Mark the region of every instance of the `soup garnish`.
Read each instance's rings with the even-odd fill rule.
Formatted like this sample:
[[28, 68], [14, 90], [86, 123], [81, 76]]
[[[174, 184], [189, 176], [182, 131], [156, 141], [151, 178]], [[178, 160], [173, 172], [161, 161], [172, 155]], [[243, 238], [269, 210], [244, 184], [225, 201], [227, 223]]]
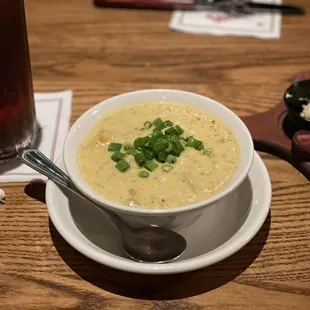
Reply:
[[[202, 141], [195, 139], [192, 135], [186, 138], [181, 135], [185, 132], [179, 125], [173, 126], [173, 122], [169, 120], [164, 122], [161, 118], [158, 118], [152, 122], [148, 121], [144, 122], [144, 126], [141, 130], [145, 131], [149, 130], [154, 126], [153, 132], [147, 136], [136, 138], [132, 144], [128, 142], [124, 144], [118, 143], [110, 143], [108, 149], [109, 151], [114, 152], [110, 158], [116, 163], [115, 167], [121, 172], [125, 172], [130, 168], [130, 164], [124, 158], [129, 155], [133, 156], [139, 167], [143, 167], [149, 171], [152, 172], [160, 166], [155, 161], [162, 163], [166, 163], [169, 165], [163, 165], [161, 169], [165, 172], [169, 172], [173, 167], [172, 164], [176, 164], [178, 158], [185, 150], [187, 146], [203, 152], [200, 152], [204, 155], [210, 155], [212, 152], [212, 148], [205, 148], [204, 144]], [[150, 174], [146, 171], [139, 171], [138, 176], [142, 178], [147, 178]], [[121, 152], [122, 149], [124, 153]]]

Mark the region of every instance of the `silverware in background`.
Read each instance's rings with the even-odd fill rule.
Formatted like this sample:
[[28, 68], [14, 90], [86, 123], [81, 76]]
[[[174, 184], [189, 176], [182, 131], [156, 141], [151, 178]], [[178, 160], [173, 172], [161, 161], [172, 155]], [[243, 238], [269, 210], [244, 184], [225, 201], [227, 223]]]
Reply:
[[243, 0], [190, 0], [186, 1], [182, 0], [94, 0], [94, 5], [100, 7], [132, 8], [139, 9], [173, 10], [175, 9], [184, 10], [193, 10], [197, 11], [206, 10], [221, 10], [227, 12], [235, 12], [249, 14], [259, 12], [278, 12], [284, 15], [305, 15], [305, 10], [299, 6], [271, 4], [254, 2]]

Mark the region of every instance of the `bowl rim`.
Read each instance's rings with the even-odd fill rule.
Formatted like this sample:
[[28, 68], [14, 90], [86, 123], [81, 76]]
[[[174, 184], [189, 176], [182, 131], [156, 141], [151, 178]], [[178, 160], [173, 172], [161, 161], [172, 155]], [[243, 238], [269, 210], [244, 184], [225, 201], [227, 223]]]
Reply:
[[[191, 92], [181, 90], [169, 89], [147, 89], [143, 90], [140, 90], [124, 93], [105, 99], [83, 113], [74, 123], [71, 127], [66, 138], [63, 150], [63, 159], [66, 170], [72, 181], [84, 194], [95, 202], [112, 210], [119, 211], [126, 214], [147, 215], [169, 215], [192, 211], [212, 204], [218, 201], [233, 191], [244, 181], [248, 174], [252, 165], [254, 157], [254, 144], [250, 132], [242, 120], [231, 110], [222, 104], [210, 98]], [[110, 100], [125, 97], [129, 95], [141, 93], [145, 93], [147, 92], [167, 92], [184, 93], [192, 96], [192, 95], [202, 98], [200, 99], [211, 101], [213, 104], [220, 105], [223, 110], [237, 121], [248, 139], [249, 149], [250, 153], [244, 169], [239, 174], [238, 178], [233, 183], [214, 195], [207, 199], [193, 204], [174, 208], [166, 209], [129, 208], [128, 206], [124, 206], [106, 199], [100, 196], [93, 190], [86, 188], [83, 183], [81, 176], [81, 180], [73, 178], [68, 163], [72, 159], [69, 155], [68, 146], [70, 137], [74, 133], [75, 128], [79, 127], [79, 123], [89, 115]], [[229, 129], [234, 132], [233, 128]]]

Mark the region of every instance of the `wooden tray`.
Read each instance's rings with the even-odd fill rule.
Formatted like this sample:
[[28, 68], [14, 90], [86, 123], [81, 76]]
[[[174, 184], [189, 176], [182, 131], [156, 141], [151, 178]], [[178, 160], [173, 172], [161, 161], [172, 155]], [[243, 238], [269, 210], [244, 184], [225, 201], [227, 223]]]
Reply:
[[[253, 138], [255, 148], [257, 151], [261, 151], [269, 153], [279, 157], [289, 162], [305, 176], [310, 181], [310, 155], [308, 161], [301, 161], [293, 155], [291, 150], [292, 146], [292, 139], [295, 133], [299, 130], [290, 119], [287, 115], [285, 106], [283, 100], [280, 103], [268, 111], [258, 114], [242, 117], [241, 118], [248, 128]], [[310, 70], [299, 74], [294, 78], [293, 82], [308, 79], [310, 79]]]

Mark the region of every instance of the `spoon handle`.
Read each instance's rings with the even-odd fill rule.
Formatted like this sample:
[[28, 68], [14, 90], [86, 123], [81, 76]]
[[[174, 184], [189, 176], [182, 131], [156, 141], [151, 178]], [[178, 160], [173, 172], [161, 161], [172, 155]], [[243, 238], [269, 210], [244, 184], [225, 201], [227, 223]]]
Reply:
[[21, 159], [23, 163], [24, 163], [33, 169], [46, 176], [57, 183], [66, 187], [71, 187], [69, 188], [76, 189], [72, 182], [66, 174], [57, 166], [40, 151], [36, 149], [26, 149], [22, 154]]
[[124, 224], [117, 215], [107, 209], [102, 210], [98, 205], [89, 198], [82, 193], [80, 191], [72, 182], [65, 172], [64, 172], [40, 151], [36, 149], [28, 149], [23, 152], [21, 158], [22, 162], [33, 169], [46, 176], [52, 181], [70, 190], [84, 199], [90, 202], [98, 209], [108, 215], [111, 219], [117, 226], [120, 229], [124, 229]]

